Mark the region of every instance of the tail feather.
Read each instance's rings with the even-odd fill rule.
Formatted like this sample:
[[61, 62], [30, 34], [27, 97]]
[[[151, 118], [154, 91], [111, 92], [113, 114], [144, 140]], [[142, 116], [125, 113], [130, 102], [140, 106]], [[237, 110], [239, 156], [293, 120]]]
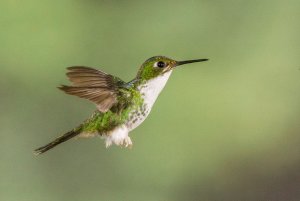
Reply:
[[51, 142], [45, 145], [34, 150], [34, 154], [37, 155], [41, 154], [47, 151], [64, 142], [80, 134], [80, 129], [74, 129], [57, 138]]

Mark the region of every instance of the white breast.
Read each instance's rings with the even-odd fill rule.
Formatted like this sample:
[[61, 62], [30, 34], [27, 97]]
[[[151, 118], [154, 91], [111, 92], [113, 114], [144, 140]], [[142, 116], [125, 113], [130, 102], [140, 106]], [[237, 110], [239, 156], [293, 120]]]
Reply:
[[150, 112], [154, 103], [167, 82], [172, 72], [173, 71], [168, 71], [162, 75], [152, 79], [148, 81], [144, 84], [139, 87], [138, 89], [139, 89], [143, 99], [144, 99], [144, 112], [143, 110], [144, 115], [138, 117], [134, 122], [130, 122], [129, 125], [129, 130], [133, 130], [134, 129], [142, 123], [146, 118]]
[[141, 88], [139, 88], [145, 103], [147, 106], [147, 107], [151, 109], [158, 96], [164, 87], [169, 78], [170, 74], [171, 76], [172, 71], [169, 71], [162, 75], [157, 77], [150, 80], [144, 84], [139, 87]]

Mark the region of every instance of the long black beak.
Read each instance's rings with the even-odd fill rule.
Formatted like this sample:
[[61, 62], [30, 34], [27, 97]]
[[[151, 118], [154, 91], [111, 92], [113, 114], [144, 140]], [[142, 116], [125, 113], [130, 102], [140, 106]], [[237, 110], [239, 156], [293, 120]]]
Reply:
[[194, 60], [190, 60], [182, 61], [178, 61], [176, 66], [187, 64], [191, 63], [200, 62], [206, 61], [209, 59], [198, 59]]

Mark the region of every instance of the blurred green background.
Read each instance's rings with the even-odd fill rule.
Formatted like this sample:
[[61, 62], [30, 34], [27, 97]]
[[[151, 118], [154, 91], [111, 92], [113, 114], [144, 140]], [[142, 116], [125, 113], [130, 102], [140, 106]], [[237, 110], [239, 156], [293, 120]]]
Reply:
[[[27, 1], [5, 0], [0, 2], [0, 112], [0, 161], [0, 200], [10, 201], [37, 200], [47, 201], [66, 200], [79, 201], [83, 200], [126, 201], [141, 200], [145, 201], [188, 200], [215, 201], [300, 200], [300, 59], [300, 2], [296, 0], [210, 1], [121, 1], [63, 0], [43, 1], [31, 0]], [[76, 65], [93, 66], [120, 77], [127, 81], [134, 77], [140, 64], [153, 55], [165, 55], [178, 60], [202, 58], [210, 58], [209, 62], [180, 67], [174, 72], [147, 120], [130, 134], [135, 144], [131, 150], [114, 147], [106, 149], [101, 139], [72, 140], [43, 155], [37, 157], [32, 154], [33, 149], [50, 141], [55, 137], [79, 124], [95, 110], [94, 105], [85, 100], [65, 95], [55, 87], [61, 84], [66, 84], [65, 67]]]

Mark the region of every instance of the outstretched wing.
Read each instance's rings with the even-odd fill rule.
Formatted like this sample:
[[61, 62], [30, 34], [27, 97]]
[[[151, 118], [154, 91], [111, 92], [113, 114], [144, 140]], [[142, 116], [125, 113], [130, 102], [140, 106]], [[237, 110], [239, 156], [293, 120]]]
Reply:
[[63, 85], [58, 88], [68, 94], [73, 95], [90, 100], [96, 104], [99, 111], [104, 112], [108, 111], [113, 105], [117, 103], [117, 96], [119, 92], [120, 86], [127, 84], [119, 78], [95, 69], [89, 67], [79, 66], [68, 67], [68, 71], [66, 74], [69, 79], [73, 84], [73, 86], [67, 86]]

